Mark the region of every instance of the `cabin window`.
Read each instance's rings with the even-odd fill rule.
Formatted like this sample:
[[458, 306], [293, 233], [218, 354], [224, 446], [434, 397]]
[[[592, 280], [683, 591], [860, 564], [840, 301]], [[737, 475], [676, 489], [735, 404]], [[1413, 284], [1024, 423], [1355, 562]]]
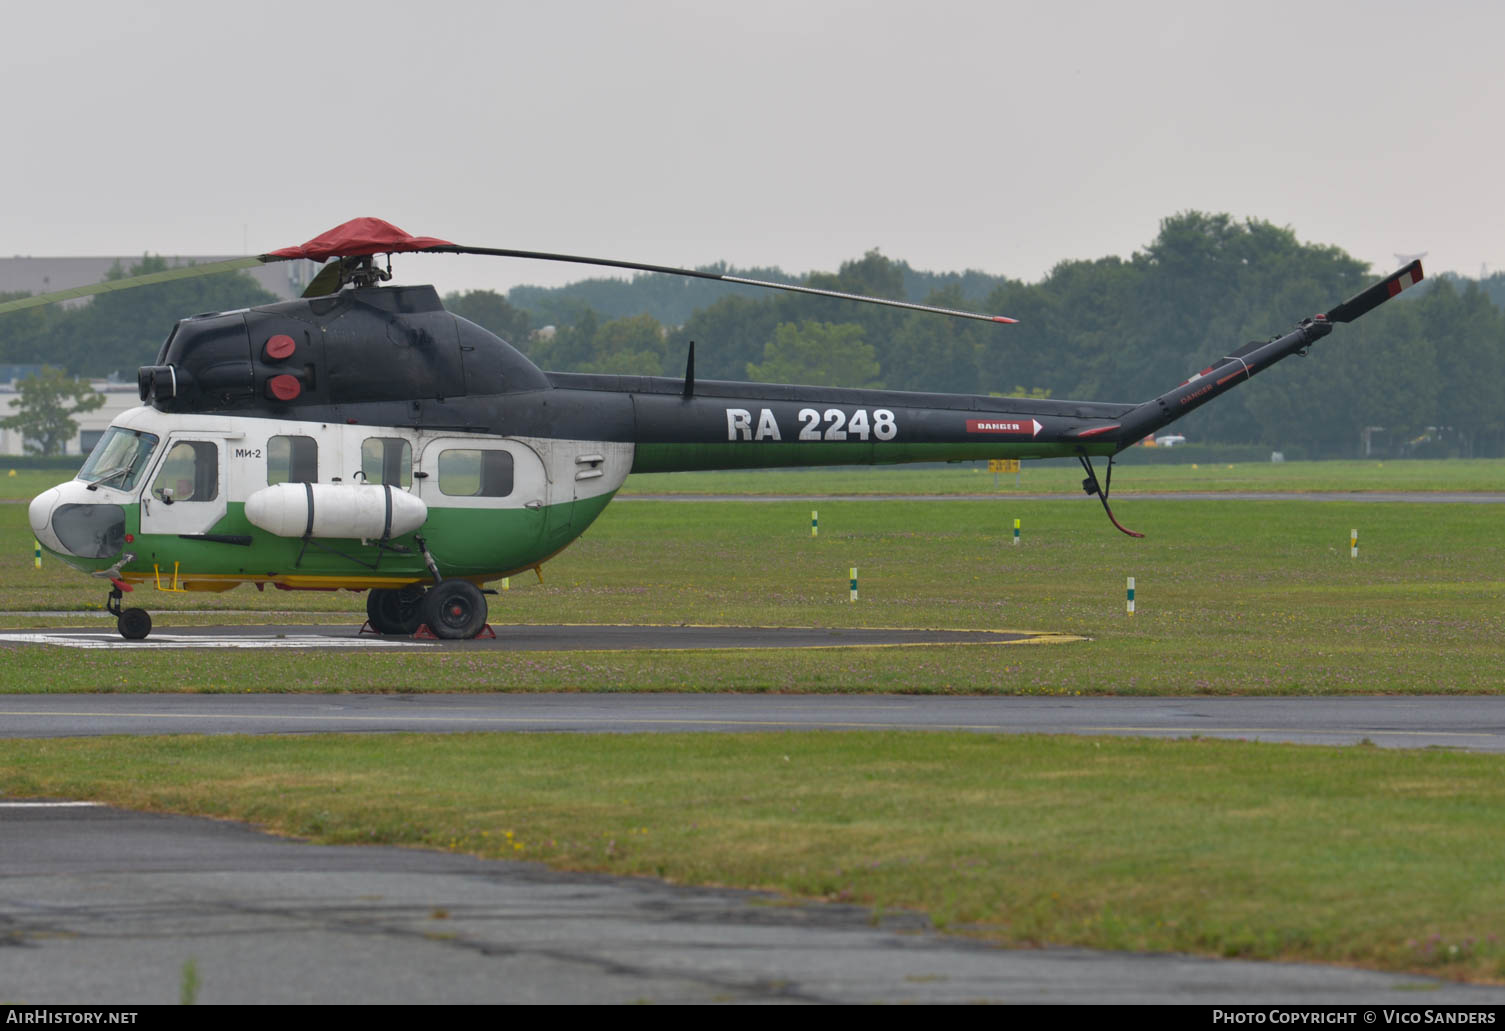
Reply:
[[287, 482], [318, 482], [317, 456], [317, 443], [314, 438], [305, 436], [279, 435], [269, 438], [267, 448], [267, 484], [271, 485]]
[[174, 502], [195, 501], [202, 502], [216, 500], [218, 493], [218, 444], [207, 441], [179, 441], [170, 448], [153, 483], [151, 493], [161, 500]]
[[503, 450], [451, 449], [442, 451], [439, 456], [438, 479], [441, 493], [451, 496], [492, 497], [507, 497], [513, 490], [513, 455]]
[[384, 438], [374, 437], [363, 440], [361, 451], [361, 467], [365, 482], [410, 488], [412, 483], [412, 450], [409, 442], [401, 438]]

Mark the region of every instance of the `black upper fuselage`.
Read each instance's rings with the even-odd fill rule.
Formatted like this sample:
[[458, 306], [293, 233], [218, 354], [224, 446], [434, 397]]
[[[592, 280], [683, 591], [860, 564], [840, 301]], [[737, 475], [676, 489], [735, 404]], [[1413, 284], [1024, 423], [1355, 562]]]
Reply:
[[[1122, 404], [716, 381], [656, 377], [544, 373], [509, 343], [444, 309], [432, 286], [353, 289], [332, 295], [186, 319], [177, 324], [152, 365], [139, 370], [142, 399], [164, 412], [218, 413], [521, 436], [630, 441], [659, 451], [644, 468], [691, 468], [872, 462], [1000, 456], [1037, 457], [1066, 453], [1088, 441], [1096, 453], [1112, 442], [1114, 424], [1135, 406]], [[891, 418], [891, 433], [857, 432], [880, 418]], [[684, 462], [663, 448], [698, 447], [694, 460]]]

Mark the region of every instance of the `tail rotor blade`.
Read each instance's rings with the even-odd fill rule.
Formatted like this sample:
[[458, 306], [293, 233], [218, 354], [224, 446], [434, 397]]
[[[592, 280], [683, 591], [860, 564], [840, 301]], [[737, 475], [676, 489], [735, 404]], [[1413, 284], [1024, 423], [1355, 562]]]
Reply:
[[1420, 259], [1416, 259], [1395, 273], [1327, 312], [1326, 317], [1328, 321], [1342, 323], [1351, 322], [1423, 279], [1424, 275]]

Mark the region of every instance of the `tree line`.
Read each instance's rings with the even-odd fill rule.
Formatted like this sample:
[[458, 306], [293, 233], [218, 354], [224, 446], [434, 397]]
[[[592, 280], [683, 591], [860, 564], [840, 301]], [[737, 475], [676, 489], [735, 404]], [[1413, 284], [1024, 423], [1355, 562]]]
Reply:
[[[1011, 315], [1020, 325], [998, 326], [797, 295], [727, 294], [671, 322], [656, 307], [653, 277], [615, 282], [611, 318], [577, 298], [570, 310], [571, 286], [548, 292], [548, 312], [561, 319], [546, 333], [518, 299], [541, 297], [537, 288], [508, 295], [480, 292], [447, 297], [451, 309], [500, 333], [549, 370], [680, 375], [689, 343], [695, 340], [698, 377], [886, 387], [892, 389], [1130, 401], [1152, 398], [1245, 342], [1270, 338], [1358, 292], [1390, 269], [1374, 270], [1335, 247], [1302, 243], [1290, 229], [1222, 214], [1187, 212], [1163, 220], [1157, 237], [1133, 256], [1062, 262], [1034, 285], [972, 272], [931, 277], [873, 251], [831, 273], [806, 276], [809, 286]], [[1505, 275], [1480, 281], [1438, 276], [1323, 340], [1304, 358], [1294, 358], [1176, 424], [1196, 442], [1263, 445], [1319, 457], [1379, 455], [1505, 455]], [[645, 286], [634, 308], [632, 289]]]
[[[137, 367], [153, 363], [160, 347], [179, 319], [195, 314], [229, 310], [274, 302], [279, 299], [243, 272], [196, 277], [98, 295], [86, 303], [69, 305], [51, 304], [0, 315], [0, 364], [45, 364], [85, 377], [115, 377], [134, 383]], [[107, 280], [167, 270], [169, 266], [163, 257], [148, 255], [136, 264], [112, 267]], [[20, 297], [26, 294], [0, 293], [0, 302]]]
[[[1062, 262], [1034, 284], [974, 272], [927, 274], [873, 251], [830, 272], [798, 278], [809, 286], [1009, 315], [1021, 324], [1004, 326], [665, 276], [588, 281], [552, 290], [530, 287], [449, 295], [445, 305], [515, 344], [546, 370], [680, 376], [691, 340], [695, 341], [697, 377], [1126, 401], [1152, 398], [1247, 341], [1268, 338], [1356, 293], [1389, 269], [1373, 270], [1335, 247], [1301, 243], [1290, 229], [1222, 214], [1187, 212], [1164, 219], [1155, 239], [1131, 256]], [[1318, 457], [1374, 454], [1505, 455], [1505, 317], [1491, 293], [1505, 288], [1505, 276], [1483, 281], [1437, 277], [1317, 343], [1307, 358], [1293, 358], [1177, 424], [1178, 430], [1197, 442], [1265, 445]], [[182, 315], [271, 301], [248, 276], [209, 277], [105, 295], [78, 309], [41, 308], [0, 318], [0, 363], [40, 361], [83, 375], [132, 372], [153, 359], [162, 337]], [[738, 271], [754, 278], [796, 280], [778, 269]]]

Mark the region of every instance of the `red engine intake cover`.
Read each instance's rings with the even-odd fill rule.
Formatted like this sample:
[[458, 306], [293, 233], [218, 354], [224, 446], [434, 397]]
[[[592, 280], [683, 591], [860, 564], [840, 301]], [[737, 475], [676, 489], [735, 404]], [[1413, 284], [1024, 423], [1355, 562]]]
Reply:
[[267, 361], [281, 361], [291, 356], [297, 347], [293, 338], [284, 334], [279, 334], [271, 337], [266, 343], [264, 350]]
[[273, 377], [267, 381], [267, 386], [271, 395], [278, 400], [286, 402], [296, 399], [301, 393], [302, 387], [301, 383], [297, 377], [289, 374], [282, 374]]

